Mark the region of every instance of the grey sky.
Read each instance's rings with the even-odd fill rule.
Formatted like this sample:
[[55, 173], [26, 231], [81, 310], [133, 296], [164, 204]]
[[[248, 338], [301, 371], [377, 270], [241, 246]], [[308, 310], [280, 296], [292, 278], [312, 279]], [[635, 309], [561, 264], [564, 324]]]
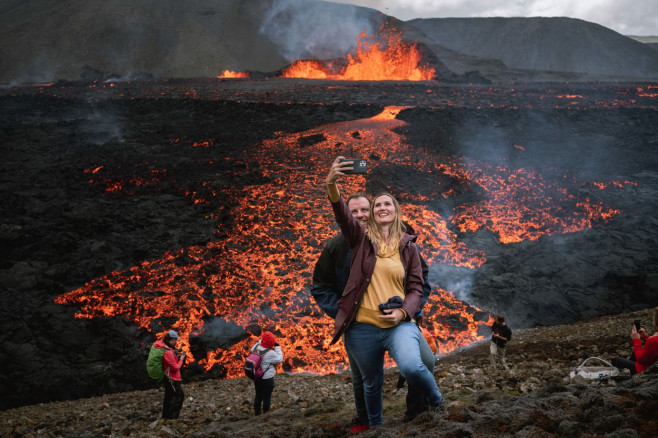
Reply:
[[582, 1], [568, 0], [330, 0], [337, 3], [346, 3], [373, 8], [385, 14], [404, 20], [416, 18], [477, 17], [564, 17], [577, 18], [602, 25], [625, 35], [658, 35], [658, 0], [586, 0]]

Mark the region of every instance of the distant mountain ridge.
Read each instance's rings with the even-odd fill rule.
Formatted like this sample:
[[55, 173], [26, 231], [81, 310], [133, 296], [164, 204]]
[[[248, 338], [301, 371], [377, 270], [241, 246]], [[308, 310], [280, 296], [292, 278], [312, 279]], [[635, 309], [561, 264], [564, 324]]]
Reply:
[[474, 56], [498, 59], [508, 67], [514, 69], [578, 73], [652, 79], [658, 78], [658, 55], [644, 44], [597, 24], [577, 19], [561, 17], [554, 18], [534, 17], [530, 18], [440, 18], [411, 20], [407, 23], [419, 29], [435, 43], [455, 51]]
[[653, 49], [658, 51], [658, 36], [645, 36], [625, 35], [628, 37], [644, 44]]
[[320, 1], [290, 0], [198, 0], [183, 2], [175, 0], [110, 0], [99, 3], [71, 0], [52, 2], [45, 0], [6, 0], [0, 7], [0, 83], [44, 82], [62, 79], [79, 79], [84, 69], [122, 76], [127, 76], [145, 72], [158, 77], [211, 77], [221, 74], [223, 70], [273, 72], [298, 59], [341, 57], [355, 48], [358, 32], [376, 33], [383, 22], [388, 21], [400, 28], [404, 39], [422, 42], [451, 70], [461, 74], [476, 70], [495, 81], [516, 80], [658, 80], [658, 53], [649, 46], [596, 24], [569, 18], [470, 18], [420, 19], [402, 22], [373, 9]]

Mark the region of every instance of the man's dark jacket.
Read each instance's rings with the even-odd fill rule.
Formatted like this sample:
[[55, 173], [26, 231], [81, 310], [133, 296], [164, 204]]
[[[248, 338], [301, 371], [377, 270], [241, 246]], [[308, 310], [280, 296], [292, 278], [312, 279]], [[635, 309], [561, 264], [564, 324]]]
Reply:
[[499, 348], [505, 348], [508, 341], [511, 340], [512, 334], [512, 330], [506, 325], [501, 325], [496, 322], [494, 322], [492, 326], [492, 334], [496, 333], [503, 337], [507, 339], [506, 341], [501, 339], [492, 337], [492, 341], [494, 341]]

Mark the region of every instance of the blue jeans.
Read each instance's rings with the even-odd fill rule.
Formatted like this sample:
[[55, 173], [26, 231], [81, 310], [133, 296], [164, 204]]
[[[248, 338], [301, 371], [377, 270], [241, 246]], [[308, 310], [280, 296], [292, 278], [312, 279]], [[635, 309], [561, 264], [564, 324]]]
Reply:
[[360, 370], [343, 337], [343, 339], [352, 376], [352, 381], [355, 404], [357, 415], [357, 424], [368, 425], [368, 416], [365, 402], [363, 381]]
[[414, 389], [418, 398], [427, 399], [431, 405], [439, 405], [443, 400], [433, 375], [422, 361], [419, 344], [422, 335], [414, 322], [403, 322], [392, 328], [380, 328], [370, 324], [355, 322], [349, 326], [345, 336], [346, 349], [351, 352], [352, 356], [360, 370], [363, 378], [365, 402], [371, 427], [382, 424], [382, 398], [384, 355], [387, 350], [397, 364], [400, 372]]
[[[427, 408], [424, 406], [430, 402], [426, 399], [427, 395], [423, 390], [423, 388], [416, 388], [409, 384], [406, 400], [406, 408], [405, 417], [409, 418], [413, 418], [422, 412]], [[419, 345], [421, 357], [424, 364], [433, 376], [436, 358], [425, 338], [421, 333], [419, 341]]]

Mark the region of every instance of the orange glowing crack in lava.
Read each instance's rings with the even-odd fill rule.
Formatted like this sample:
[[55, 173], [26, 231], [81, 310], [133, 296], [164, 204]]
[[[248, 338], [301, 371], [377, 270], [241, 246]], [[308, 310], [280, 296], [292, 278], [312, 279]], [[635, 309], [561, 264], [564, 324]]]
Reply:
[[[395, 183], [390, 189], [400, 200], [406, 220], [417, 230], [424, 257], [430, 265], [438, 263], [475, 269], [485, 262], [485, 253], [467, 247], [451, 229], [470, 231], [486, 228], [498, 234], [502, 242], [513, 242], [553, 234], [581, 230], [606, 221], [618, 212], [600, 204], [578, 197], [558, 182], [546, 182], [537, 171], [496, 167], [484, 162], [441, 156], [409, 145], [393, 130], [406, 124], [395, 118], [402, 107], [389, 107], [379, 115], [371, 118], [325, 125], [301, 133], [279, 134], [249, 151], [241, 161], [247, 166], [257, 165], [270, 183], [211, 189], [202, 201], [212, 204], [214, 196], [227, 194], [240, 202], [229, 212], [223, 212], [224, 206], [218, 205], [214, 219], [228, 213], [237, 225], [229, 232], [221, 230], [217, 241], [168, 252], [158, 259], [95, 279], [81, 287], [55, 298], [57, 303], [73, 303], [81, 307], [76, 317], [122, 316], [151, 331], [169, 329], [155, 326], [165, 318], [180, 332], [183, 349], [189, 352], [189, 337], [204, 332], [204, 322], [218, 317], [248, 330], [256, 325], [276, 332], [286, 358], [285, 369], [291, 372], [327, 373], [344, 371], [347, 365], [342, 345], [329, 346], [333, 324], [316, 306], [309, 292], [313, 268], [325, 241], [337, 232], [328, 202], [323, 180], [332, 159], [338, 154], [366, 157], [377, 155], [379, 159], [370, 161], [371, 173], [381, 166], [393, 165], [399, 169], [419, 172], [428, 178], [423, 193], [396, 191]], [[440, 352], [444, 353], [479, 340], [478, 328], [491, 322], [474, 308], [456, 299], [451, 292], [434, 285], [431, 297], [425, 308], [427, 328], [438, 337]], [[450, 222], [423, 204], [429, 199], [450, 195], [452, 190], [445, 182], [447, 176], [460, 184], [479, 186], [491, 196], [473, 205], [458, 207]], [[226, 349], [219, 348], [195, 359], [207, 370], [217, 365], [227, 377], [242, 376], [242, 357], [258, 336], [252, 335]], [[362, 175], [342, 179], [341, 190], [345, 193], [365, 189]], [[321, 139], [316, 144], [299, 147], [300, 139], [311, 136]], [[115, 183], [99, 177], [98, 182], [113, 187]], [[103, 168], [97, 165], [89, 173], [102, 173]], [[540, 199], [540, 207], [531, 207]]]

